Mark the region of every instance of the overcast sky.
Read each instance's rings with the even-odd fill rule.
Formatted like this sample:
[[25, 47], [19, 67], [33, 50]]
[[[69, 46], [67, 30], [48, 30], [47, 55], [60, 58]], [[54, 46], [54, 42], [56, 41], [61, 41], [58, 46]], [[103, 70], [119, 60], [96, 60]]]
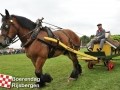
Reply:
[[[95, 26], [99, 23], [101, 23], [103, 24], [103, 28], [107, 31], [111, 31], [111, 34], [120, 34], [120, 0], [2, 0], [0, 3], [0, 11], [3, 15], [5, 8], [6, 10], [7, 8], [11, 15], [12, 14], [23, 16], [28, 18], [35, 22], [38, 18], [44, 17], [44, 21], [58, 26], [63, 28], [67, 28], [71, 29], [79, 35], [79, 36], [86, 35], [91, 36], [89, 35], [95, 34], [96, 30], [97, 30], [97, 26]], [[18, 42], [17, 44], [10, 46], [13, 47], [19, 44]], [[0, 18], [1, 20], [1, 16]]]

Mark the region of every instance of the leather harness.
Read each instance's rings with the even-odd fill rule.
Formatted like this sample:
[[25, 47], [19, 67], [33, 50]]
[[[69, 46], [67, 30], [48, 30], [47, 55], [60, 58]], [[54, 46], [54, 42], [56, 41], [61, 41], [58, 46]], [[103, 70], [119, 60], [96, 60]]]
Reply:
[[[49, 58], [53, 57], [53, 55], [54, 55], [56, 50], [58, 49], [59, 43], [55, 44], [57, 45], [53, 45], [52, 42], [47, 42], [44, 40], [38, 38], [37, 40], [47, 45], [49, 49], [48, 59]], [[59, 42], [58, 37], [54, 35], [50, 28], [46, 27], [42, 27], [45, 29], [43, 29], [48, 35], [48, 37], [54, 38], [58, 40], [58, 42]], [[59, 49], [60, 49], [60, 48], [59, 47]]]
[[[41, 42], [47, 45], [49, 49], [49, 51], [48, 58], [54, 57], [52, 56], [54, 55], [56, 50], [58, 49], [61, 50], [65, 50], [59, 46], [59, 40], [57, 36], [53, 34], [53, 33], [50, 28], [45, 26], [46, 27], [37, 26], [33, 31], [33, 32], [30, 37], [30, 41], [26, 42], [23, 46], [24, 47], [26, 47], [32, 44], [32, 42], [36, 39]], [[38, 38], [37, 39], [37, 35], [42, 31], [45, 31], [47, 33], [48, 37], [54, 38], [58, 40], [58, 43], [54, 44], [51, 42], [46, 42], [45, 40]]]
[[[32, 44], [32, 42], [36, 39], [41, 42], [47, 45], [49, 49], [48, 58], [50, 58], [54, 56], [56, 50], [64, 50], [64, 54], [67, 54], [69, 52], [63, 48], [59, 46], [59, 38], [58, 36], [54, 35], [50, 28], [45, 26], [44, 28], [41, 24], [41, 22], [38, 22], [35, 29], [33, 31], [30, 37], [30, 41], [28, 41], [22, 46], [25, 47], [26, 47]], [[46, 42], [45, 40], [38, 38], [37, 39], [37, 35], [41, 32], [39, 31], [45, 31], [47, 33], [48, 37], [54, 38], [58, 40], [58, 41], [55, 45], [55, 42], [54, 44], [51, 42]], [[60, 30], [58, 31], [60, 31], [68, 37], [69, 41], [72, 46], [77, 46], [73, 44], [70, 38], [64, 31]]]

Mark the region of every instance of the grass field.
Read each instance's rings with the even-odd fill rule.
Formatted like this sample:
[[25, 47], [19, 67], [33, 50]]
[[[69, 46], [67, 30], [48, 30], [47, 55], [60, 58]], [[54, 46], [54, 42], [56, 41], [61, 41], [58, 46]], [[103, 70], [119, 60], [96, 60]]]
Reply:
[[[102, 65], [100, 66], [95, 66], [94, 69], [90, 70], [87, 67], [87, 63], [83, 61], [79, 61], [81, 64], [83, 72], [81, 76], [75, 81], [68, 82], [67, 80], [72, 70], [72, 63], [67, 57], [63, 56], [60, 56], [52, 59], [48, 59], [45, 64], [43, 69], [44, 71], [44, 73], [49, 73], [53, 77], [53, 81], [45, 87], [41, 89], [37, 89], [33, 88], [34, 89], [28, 88], [12, 88], [9, 90], [120, 90], [120, 60], [114, 60], [115, 64], [115, 68], [111, 71], [107, 71], [106, 67]], [[3, 74], [10, 75], [18, 78], [22, 77], [27, 78], [35, 77], [34, 72], [34, 68], [31, 62], [25, 55], [26, 54], [17, 54], [15, 55], [4, 55], [0, 56], [0, 73]], [[13, 82], [16, 83], [22, 83], [26, 84], [27, 83], [32, 84], [36, 82]], [[1, 88], [0, 86], [0, 90], [6, 90], [5, 88]], [[120, 57], [116, 57], [119, 58], [120, 58]]]

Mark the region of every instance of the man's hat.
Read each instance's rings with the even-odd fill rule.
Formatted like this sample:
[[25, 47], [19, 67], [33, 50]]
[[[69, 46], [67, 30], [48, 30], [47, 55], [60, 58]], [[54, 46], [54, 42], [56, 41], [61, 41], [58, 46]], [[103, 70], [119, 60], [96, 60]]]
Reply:
[[98, 24], [97, 25], [97, 26], [101, 26], [103, 24], [100, 23]]

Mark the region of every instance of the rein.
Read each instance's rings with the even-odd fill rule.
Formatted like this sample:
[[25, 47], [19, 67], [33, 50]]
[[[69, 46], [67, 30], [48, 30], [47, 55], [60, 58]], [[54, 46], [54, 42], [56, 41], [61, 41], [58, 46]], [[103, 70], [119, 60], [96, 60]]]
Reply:
[[[19, 40], [20, 40], [18, 37], [18, 36], [14, 38], [11, 43], [13, 44], [14, 43], [18, 41]], [[30, 31], [26, 34], [21, 37], [22, 38], [23, 38], [32, 33], [33, 31], [34, 30]]]
[[64, 29], [60, 27], [52, 24], [45, 22], [41, 22], [47, 24], [51, 26], [55, 27], [59, 29]]
[[[57, 29], [62, 29], [62, 28], [49, 23], [41, 21], [45, 18], [41, 18], [43, 19], [38, 19], [36, 22], [36, 27], [42, 26], [41, 23], [43, 23], [59, 28]], [[13, 39], [12, 39], [9, 37], [11, 40], [11, 44], [12, 44], [18, 41], [19, 40], [20, 40], [18, 36], [17, 36]], [[26, 34], [21, 37], [22, 38], [23, 38], [30, 34], [34, 32], [34, 30], [33, 30], [31, 31], [30, 31]], [[12, 25], [17, 29], [15, 25], [13, 23], [10, 25]], [[9, 43], [9, 45], [10, 45], [10, 44]]]
[[[35, 29], [38, 27], [39, 27], [43, 26], [41, 25], [42, 21], [44, 18], [40, 18], [42, 19], [39, 19], [36, 21], [36, 25]], [[23, 38], [30, 34], [34, 32], [36, 30], [33, 29], [34, 30], [30, 31], [26, 34], [21, 37], [22, 38]], [[14, 43], [18, 41], [19, 40], [20, 40], [18, 37], [18, 36], [14, 38], [11, 43], [13, 44]], [[15, 25], [14, 27], [16, 28]]]

